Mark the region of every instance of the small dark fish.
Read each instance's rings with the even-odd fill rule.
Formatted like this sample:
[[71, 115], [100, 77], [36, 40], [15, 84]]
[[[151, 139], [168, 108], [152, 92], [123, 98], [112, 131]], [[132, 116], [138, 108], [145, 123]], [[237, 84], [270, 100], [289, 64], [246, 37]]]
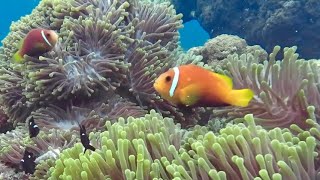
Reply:
[[93, 151], [95, 151], [95, 149], [91, 144], [90, 146], [90, 141], [88, 136], [86, 132], [85, 126], [84, 125], [80, 125], [79, 123], [80, 129], [80, 134], [81, 142], [85, 149], [84, 152], [85, 153], [87, 149], [89, 149]]
[[29, 134], [30, 138], [35, 137], [38, 135], [40, 130], [38, 126], [35, 122], [33, 117], [31, 117], [29, 121], [28, 128], [29, 126]]
[[34, 157], [33, 153], [32, 153], [27, 150], [25, 150], [24, 154], [23, 159], [21, 159], [20, 163], [21, 163], [23, 171], [25, 171], [25, 174], [33, 174], [35, 170], [36, 165], [35, 161], [36, 157]]

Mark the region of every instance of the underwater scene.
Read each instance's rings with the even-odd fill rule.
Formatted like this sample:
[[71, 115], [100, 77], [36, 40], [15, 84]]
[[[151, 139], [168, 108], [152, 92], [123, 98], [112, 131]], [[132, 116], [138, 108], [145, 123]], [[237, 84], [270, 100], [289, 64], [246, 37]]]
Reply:
[[[312, 0], [126, 0], [11, 0], [1, 7], [0, 54], [0, 180], [205, 180], [320, 180], [320, 0]], [[19, 6], [15, 11], [7, 7]]]

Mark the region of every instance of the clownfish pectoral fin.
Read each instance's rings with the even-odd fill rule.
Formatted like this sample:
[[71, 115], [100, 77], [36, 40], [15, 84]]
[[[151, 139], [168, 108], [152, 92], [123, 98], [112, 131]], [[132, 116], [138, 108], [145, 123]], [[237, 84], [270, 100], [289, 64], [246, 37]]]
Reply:
[[39, 42], [34, 44], [34, 48], [40, 51], [42, 51], [46, 50], [46, 47], [44, 43], [41, 43]]
[[198, 102], [201, 96], [200, 97], [200, 92], [198, 86], [196, 85], [190, 85], [180, 90], [179, 94], [179, 98], [180, 102], [184, 105], [189, 106], [193, 105]]
[[249, 102], [250, 102], [254, 95], [254, 92], [252, 90], [248, 89], [242, 89], [238, 90], [231, 90], [228, 94], [225, 100], [228, 104], [237, 106], [244, 107], [248, 106]]

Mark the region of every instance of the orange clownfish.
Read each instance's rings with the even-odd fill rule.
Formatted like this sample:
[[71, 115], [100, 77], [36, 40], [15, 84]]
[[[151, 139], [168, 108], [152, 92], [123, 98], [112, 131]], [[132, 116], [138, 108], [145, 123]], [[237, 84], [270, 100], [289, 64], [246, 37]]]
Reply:
[[23, 58], [25, 54], [31, 56], [39, 56], [53, 49], [58, 40], [58, 36], [56, 32], [52, 30], [37, 28], [38, 29], [33, 29], [29, 31], [25, 38], [20, 41], [19, 45], [19, 49], [13, 56], [13, 61], [17, 63], [21, 63], [25, 60]]
[[176, 105], [209, 107], [215, 107], [220, 106], [231, 105], [243, 107], [248, 106], [248, 104], [254, 95], [253, 91], [249, 89], [234, 90], [232, 80], [230, 77], [212, 72], [201, 67], [194, 65], [190, 64], [188, 65], [184, 65], [170, 69], [166, 72], [162, 74], [155, 80], [154, 87], [157, 92], [165, 99], [170, 102]]

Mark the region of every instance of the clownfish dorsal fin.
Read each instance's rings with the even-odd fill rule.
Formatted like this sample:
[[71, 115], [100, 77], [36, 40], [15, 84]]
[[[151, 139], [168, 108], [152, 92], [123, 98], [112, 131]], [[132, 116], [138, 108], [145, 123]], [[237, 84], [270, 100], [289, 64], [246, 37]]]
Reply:
[[224, 80], [227, 84], [230, 89], [234, 88], [233, 87], [233, 84], [232, 79], [228, 76], [220, 74], [214, 73], [213, 71], [214, 76], [218, 77]]
[[179, 91], [179, 99], [181, 103], [187, 106], [189, 106], [193, 105], [198, 102], [201, 97], [200, 94], [201, 93], [199, 87], [195, 84], [191, 84], [184, 88]]
[[171, 86], [169, 92], [170, 97], [174, 97], [173, 96], [178, 84], [180, 75], [180, 71], [178, 67], [174, 67], [173, 69], [174, 73], [174, 75]]

